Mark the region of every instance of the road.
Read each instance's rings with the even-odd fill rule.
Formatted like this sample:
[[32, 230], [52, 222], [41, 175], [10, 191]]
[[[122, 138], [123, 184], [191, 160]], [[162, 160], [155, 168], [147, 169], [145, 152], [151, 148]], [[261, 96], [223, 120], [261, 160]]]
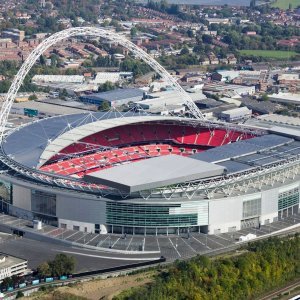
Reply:
[[266, 295], [258, 299], [259, 300], [268, 300], [272, 299], [277, 296], [277, 295], [282, 294], [289, 291], [294, 289], [299, 286], [300, 286], [300, 280], [296, 280], [298, 281], [291, 283], [286, 286], [285, 287], [274, 290]]
[[126, 257], [125, 255], [114, 254], [103, 252], [61, 245], [22, 238], [8, 240], [0, 244], [1, 252], [28, 260], [28, 268], [36, 268], [41, 263], [45, 261], [51, 260], [59, 253], [63, 253], [74, 256], [76, 260], [76, 268], [75, 272], [78, 273], [125, 265], [140, 262], [142, 257], [144, 261], [149, 260], [146, 254], [137, 256]]

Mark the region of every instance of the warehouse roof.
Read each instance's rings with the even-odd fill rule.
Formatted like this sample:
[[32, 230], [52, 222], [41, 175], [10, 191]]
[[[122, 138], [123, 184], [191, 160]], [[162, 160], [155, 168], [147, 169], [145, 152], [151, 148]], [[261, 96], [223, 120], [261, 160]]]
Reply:
[[223, 175], [225, 171], [225, 167], [190, 158], [177, 155], [169, 155], [165, 156], [160, 156], [140, 161], [133, 164], [128, 164], [117, 166], [116, 167], [91, 173], [85, 176], [84, 179], [89, 182], [102, 184], [130, 193], [179, 183], [194, 180]]
[[110, 91], [92, 94], [87, 96], [83, 96], [86, 98], [98, 100], [102, 100], [110, 102], [115, 101], [119, 101], [124, 99], [138, 97], [142, 97], [144, 93], [144, 91], [140, 89], [132, 88], [126, 88], [124, 89], [118, 89]]
[[236, 116], [240, 116], [242, 114], [251, 114], [251, 111], [246, 107], [238, 107], [240, 108], [235, 108], [222, 112], [222, 114], [232, 116], [230, 117]]

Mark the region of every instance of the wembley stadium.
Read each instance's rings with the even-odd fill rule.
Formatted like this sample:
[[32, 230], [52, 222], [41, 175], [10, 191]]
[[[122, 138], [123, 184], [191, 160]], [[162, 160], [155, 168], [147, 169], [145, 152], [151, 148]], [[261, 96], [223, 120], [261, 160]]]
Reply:
[[[155, 59], [124, 37], [102, 28], [90, 27], [75, 27], [56, 33], [46, 39], [35, 48], [20, 68], [6, 96], [0, 111], [0, 148], [1, 210], [11, 215], [30, 220], [38, 220], [61, 228], [98, 234], [121, 233], [152, 235], [198, 232], [213, 234], [232, 232], [246, 228], [269, 224], [287, 215], [298, 213], [299, 205], [300, 136], [299, 130], [280, 126], [268, 128], [207, 121], [189, 96], [178, 83]], [[190, 117], [166, 116], [152, 116], [141, 113], [128, 112], [121, 115], [115, 111], [64, 115], [41, 119], [5, 132], [9, 113], [18, 91], [24, 79], [41, 54], [56, 43], [74, 36], [94, 36], [117, 42], [147, 64], [180, 95]]]
[[196, 119], [165, 116], [150, 116], [134, 113], [117, 116], [113, 113], [102, 113], [98, 112], [59, 116], [36, 121], [10, 131], [1, 143], [1, 179], [5, 184], [7, 191], [3, 204], [6, 211], [13, 215], [41, 220], [45, 223], [68, 229], [94, 233], [171, 234], [194, 231], [212, 234], [228, 232], [271, 223], [277, 220], [279, 216], [299, 212], [299, 166], [300, 144], [299, 137], [291, 132], [273, 132], [241, 125], [216, 123]]

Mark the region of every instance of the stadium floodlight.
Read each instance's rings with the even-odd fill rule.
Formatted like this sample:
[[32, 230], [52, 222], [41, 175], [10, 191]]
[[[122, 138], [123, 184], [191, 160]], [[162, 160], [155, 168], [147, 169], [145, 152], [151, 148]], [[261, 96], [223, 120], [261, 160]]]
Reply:
[[3, 140], [5, 127], [11, 107], [15, 99], [16, 95], [26, 76], [34, 64], [46, 50], [55, 44], [65, 39], [76, 36], [95, 36], [116, 42], [128, 50], [141, 59], [160, 75], [162, 79], [169, 83], [182, 97], [185, 104], [188, 108], [191, 114], [197, 119], [204, 119], [203, 115], [189, 96], [179, 84], [174, 77], [169, 74], [155, 59], [133, 43], [124, 37], [118, 34], [102, 28], [94, 27], [74, 27], [56, 33], [47, 38], [32, 51], [19, 70], [13, 81], [1, 107], [0, 118], [0, 127], [1, 133], [0, 139]]

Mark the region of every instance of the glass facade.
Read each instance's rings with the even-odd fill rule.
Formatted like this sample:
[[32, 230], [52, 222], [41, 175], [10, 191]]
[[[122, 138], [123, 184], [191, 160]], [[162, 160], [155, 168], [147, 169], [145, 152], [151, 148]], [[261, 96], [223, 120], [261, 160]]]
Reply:
[[252, 217], [260, 216], [261, 214], [261, 199], [259, 198], [255, 199], [249, 200], [243, 202], [243, 214], [242, 218], [245, 219], [254, 218]]
[[180, 210], [181, 204], [152, 205], [142, 204], [137, 204], [114, 202], [106, 202], [106, 223], [109, 225], [140, 227], [178, 227], [185, 226], [183, 227], [193, 226], [197, 225], [197, 221], [198, 213], [188, 213], [184, 214], [180, 213], [174, 213], [170, 214], [170, 210], [174, 208], [179, 208]]
[[286, 209], [295, 205], [299, 204], [299, 189], [297, 188], [295, 188], [285, 192], [279, 193], [278, 200], [278, 210], [281, 210]]
[[32, 190], [31, 193], [31, 207], [33, 212], [37, 212], [38, 213], [47, 215], [56, 216], [56, 195], [51, 193], [44, 192], [42, 191]]

